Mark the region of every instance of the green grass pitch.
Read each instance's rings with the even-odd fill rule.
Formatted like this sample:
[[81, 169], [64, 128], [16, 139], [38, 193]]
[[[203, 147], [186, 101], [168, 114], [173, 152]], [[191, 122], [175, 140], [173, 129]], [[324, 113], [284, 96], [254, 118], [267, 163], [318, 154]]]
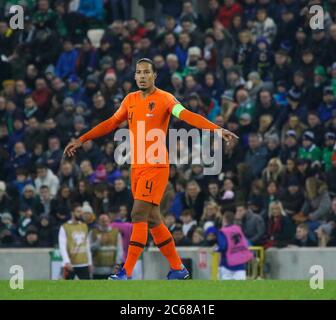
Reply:
[[193, 280], [183, 281], [158, 281], [154, 280], [146, 281], [109, 281], [105, 280], [101, 281], [66, 281], [62, 280], [56, 281], [24, 281], [24, 289], [12, 290], [9, 285], [9, 281], [2, 280], [0, 283], [0, 300], [10, 299], [13, 300], [25, 299], [34, 300], [38, 299], [49, 300], [65, 300], [69, 299], [80, 300], [103, 300], [107, 299], [126, 300], [136, 300], [140, 299], [149, 300], [199, 300], [203, 299], [208, 300], [244, 300], [248, 299], [259, 300], [298, 300], [321, 299], [327, 300], [336, 299], [336, 281], [324, 281], [324, 289], [311, 289], [308, 281], [262, 280], [234, 281]]

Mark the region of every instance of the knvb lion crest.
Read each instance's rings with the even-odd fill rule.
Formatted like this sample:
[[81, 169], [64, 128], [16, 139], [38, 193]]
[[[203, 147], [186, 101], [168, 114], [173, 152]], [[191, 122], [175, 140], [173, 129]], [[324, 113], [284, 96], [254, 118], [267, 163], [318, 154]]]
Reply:
[[150, 102], [148, 106], [149, 111], [152, 112], [152, 111], [155, 107], [155, 103], [154, 102]]

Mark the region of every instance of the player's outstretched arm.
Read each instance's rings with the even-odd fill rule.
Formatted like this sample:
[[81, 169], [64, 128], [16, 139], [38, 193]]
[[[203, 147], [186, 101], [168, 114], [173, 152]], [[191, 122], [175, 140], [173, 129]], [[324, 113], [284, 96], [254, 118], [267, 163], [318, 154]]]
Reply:
[[74, 156], [77, 149], [81, 147], [83, 143], [89, 140], [93, 140], [97, 138], [101, 137], [109, 133], [118, 127], [120, 123], [127, 119], [127, 108], [126, 106], [128, 102], [128, 94], [122, 102], [118, 110], [114, 114], [113, 116], [106, 120], [102, 122], [83, 135], [78, 139], [74, 141], [69, 143], [64, 150], [64, 154], [70, 157]]
[[196, 113], [190, 111], [185, 108], [180, 104], [176, 104], [172, 110], [172, 114], [176, 117], [183, 121], [184, 121], [190, 125], [200, 129], [204, 129], [213, 130], [220, 129], [221, 131], [220, 132], [221, 136], [225, 141], [229, 143], [233, 141], [235, 139], [239, 139], [239, 137], [230, 131], [223, 128], [206, 119], [206, 118]]
[[66, 147], [63, 153], [69, 157], [71, 157], [75, 155], [77, 149], [81, 147], [83, 143], [89, 140], [93, 140], [109, 133], [115, 129], [115, 128], [123, 121], [118, 119], [114, 116], [113, 116], [108, 119], [102, 122], [80, 137], [74, 141], [69, 143]]

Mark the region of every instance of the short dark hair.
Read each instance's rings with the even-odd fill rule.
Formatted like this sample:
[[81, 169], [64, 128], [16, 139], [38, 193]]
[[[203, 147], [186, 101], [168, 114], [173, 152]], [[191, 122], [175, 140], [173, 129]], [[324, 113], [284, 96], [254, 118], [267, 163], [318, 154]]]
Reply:
[[48, 167], [45, 162], [41, 161], [43, 162], [39, 162], [36, 166], [36, 169], [47, 169]]
[[233, 212], [231, 211], [225, 211], [223, 215], [225, 218], [228, 224], [233, 224], [234, 222], [234, 216], [235, 216]]
[[75, 202], [71, 204], [71, 211], [74, 212], [75, 211], [77, 207], [82, 207], [80, 203], [79, 202]]
[[151, 65], [152, 67], [153, 72], [156, 73], [157, 71], [154, 63], [151, 59], [147, 58], [142, 58], [138, 60], [136, 64], [137, 65], [141, 63], [147, 63]]

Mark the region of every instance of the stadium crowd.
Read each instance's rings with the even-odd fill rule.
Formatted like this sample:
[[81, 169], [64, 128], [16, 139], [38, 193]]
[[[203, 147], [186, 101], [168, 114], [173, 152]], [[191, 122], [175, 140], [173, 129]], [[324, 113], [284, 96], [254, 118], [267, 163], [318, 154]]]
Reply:
[[[336, 1], [268, 0], [212, 0], [206, 1], [162, 0], [138, 0], [144, 11], [144, 22], [134, 18], [130, 0], [35, 0], [25, 0], [18, 3], [25, 6], [24, 30], [12, 30], [9, 26], [9, 7], [18, 1], [7, 1], [0, 10], [0, 247], [56, 247], [59, 227], [71, 217], [71, 204], [82, 203], [85, 221], [92, 229], [102, 214], [108, 214], [110, 222], [129, 222], [133, 200], [130, 188], [129, 165], [118, 166], [113, 156], [117, 144], [113, 140], [113, 134], [85, 143], [74, 159], [63, 158], [63, 148], [72, 139], [76, 139], [90, 128], [113, 114], [126, 94], [137, 89], [133, 79], [135, 62], [142, 57], [153, 59], [158, 72], [156, 86], [170, 92], [189, 109], [238, 134], [240, 139], [232, 149], [224, 148], [222, 171], [218, 176], [203, 175], [203, 165], [170, 165], [170, 180], [160, 207], [167, 225], [172, 232], [177, 246], [214, 246], [224, 211], [232, 211], [251, 244], [265, 247], [308, 246], [336, 246], [336, 240], [336, 20]], [[320, 4], [324, 9], [324, 29], [311, 30], [309, 5]], [[88, 30], [104, 28], [104, 33], [97, 45]], [[191, 128], [174, 118], [170, 128]]]

